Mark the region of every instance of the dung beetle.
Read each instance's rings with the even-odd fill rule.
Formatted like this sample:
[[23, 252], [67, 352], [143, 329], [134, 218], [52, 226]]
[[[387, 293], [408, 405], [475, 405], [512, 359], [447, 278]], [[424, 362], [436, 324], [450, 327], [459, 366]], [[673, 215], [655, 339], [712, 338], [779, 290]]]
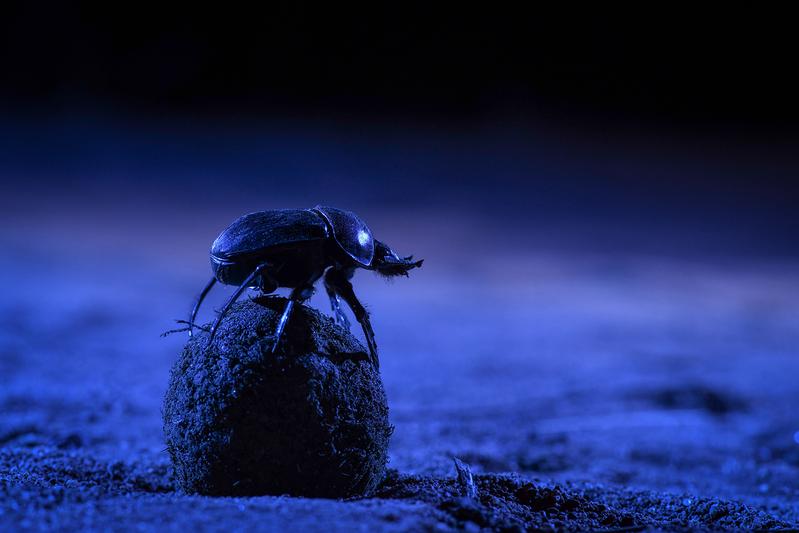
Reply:
[[408, 275], [408, 271], [421, 266], [423, 261], [413, 261], [412, 256], [400, 257], [387, 245], [373, 237], [367, 225], [355, 213], [331, 207], [319, 206], [312, 209], [269, 210], [247, 214], [237, 219], [220, 234], [213, 243], [210, 252], [213, 276], [202, 291], [191, 313], [188, 330], [191, 337], [197, 313], [203, 300], [216, 282], [238, 287], [223, 307], [210, 331], [209, 346], [222, 320], [232, 305], [248, 287], [259, 289], [263, 294], [273, 293], [278, 287], [292, 288], [289, 300], [277, 324], [272, 349], [275, 352], [295, 303], [302, 303], [312, 296], [315, 282], [324, 275], [324, 284], [329, 297], [335, 321], [348, 329], [349, 323], [340, 306], [340, 297], [348, 304], [362, 328], [369, 348], [369, 356], [373, 365], [378, 366], [377, 349], [368, 313], [356, 297], [350, 280], [358, 268], [371, 270], [385, 277]]

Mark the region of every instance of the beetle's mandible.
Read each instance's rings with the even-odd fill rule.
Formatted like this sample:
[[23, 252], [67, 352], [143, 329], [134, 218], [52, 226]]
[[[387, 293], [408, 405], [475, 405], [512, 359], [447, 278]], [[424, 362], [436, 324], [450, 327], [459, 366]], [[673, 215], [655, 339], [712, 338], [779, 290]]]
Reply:
[[189, 335], [191, 336], [198, 311], [203, 300], [216, 282], [237, 286], [236, 290], [221, 310], [210, 331], [209, 344], [213, 342], [216, 331], [228, 310], [248, 287], [259, 289], [264, 294], [272, 293], [279, 287], [292, 288], [289, 300], [277, 324], [272, 351], [276, 350], [295, 303], [302, 303], [313, 295], [315, 282], [322, 278], [330, 300], [335, 321], [348, 329], [349, 323], [340, 306], [340, 298], [348, 304], [363, 329], [373, 365], [378, 366], [377, 348], [368, 314], [357, 298], [350, 281], [356, 269], [361, 268], [389, 277], [407, 275], [409, 270], [422, 266], [422, 260], [414, 261], [412, 256], [400, 257], [387, 245], [374, 238], [368, 226], [354, 213], [332, 207], [318, 206], [312, 209], [270, 210], [247, 214], [237, 219], [221, 233], [213, 243], [210, 254], [213, 276], [202, 291], [189, 319]]

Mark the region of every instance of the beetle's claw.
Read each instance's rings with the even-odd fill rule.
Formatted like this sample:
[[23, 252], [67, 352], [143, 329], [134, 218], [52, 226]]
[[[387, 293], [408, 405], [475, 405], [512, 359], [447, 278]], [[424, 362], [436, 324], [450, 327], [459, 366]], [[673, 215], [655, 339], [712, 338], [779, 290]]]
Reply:
[[337, 309], [334, 315], [334, 320], [336, 324], [341, 326], [348, 331], [351, 329], [351, 325], [345, 313], [341, 309]]
[[[364, 327], [364, 334], [367, 341], [369, 353], [369, 359], [375, 369], [375, 370], [379, 370], [379, 360], [377, 351], [377, 347], [376, 343], [374, 339], [374, 334], [370, 325]], [[364, 323], [368, 325], [368, 322]]]
[[189, 321], [179, 319], [174, 321], [178, 324], [182, 324], [186, 326], [180, 328], [169, 330], [161, 334], [162, 338], [175, 333], [188, 332], [191, 338], [192, 334], [191, 328], [195, 328], [202, 331], [209, 332], [208, 328], [201, 326], [197, 324], [193, 324]]
[[370, 354], [370, 361], [373, 366], [375, 370], [379, 370], [379, 360], [377, 356], [377, 354]]
[[[275, 353], [277, 350], [279, 339], [274, 335], [266, 335], [262, 338], [269, 343], [271, 343], [271, 346], [269, 350], [271, 353]], [[269, 346], [269, 344], [266, 345]]]

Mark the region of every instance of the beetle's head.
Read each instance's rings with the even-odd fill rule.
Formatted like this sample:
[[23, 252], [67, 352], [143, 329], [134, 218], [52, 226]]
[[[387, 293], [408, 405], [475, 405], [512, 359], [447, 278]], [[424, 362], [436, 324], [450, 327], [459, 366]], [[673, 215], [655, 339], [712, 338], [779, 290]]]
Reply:
[[370, 268], [380, 275], [387, 277], [393, 277], [403, 275], [407, 277], [409, 271], [422, 266], [423, 260], [413, 261], [413, 256], [401, 257], [396, 254], [388, 245], [374, 238], [375, 247], [375, 251]]

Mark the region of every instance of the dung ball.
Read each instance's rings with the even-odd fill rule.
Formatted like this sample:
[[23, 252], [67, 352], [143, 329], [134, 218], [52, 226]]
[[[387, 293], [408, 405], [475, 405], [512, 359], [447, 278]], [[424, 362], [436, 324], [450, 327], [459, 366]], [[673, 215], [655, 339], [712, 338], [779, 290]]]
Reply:
[[173, 368], [163, 407], [165, 441], [179, 486], [186, 492], [208, 495], [282, 495], [340, 498], [371, 494], [385, 476], [389, 440], [391, 433], [386, 396], [378, 371], [370, 364], [365, 348], [348, 332], [320, 313], [304, 305], [295, 305], [275, 354], [272, 334], [288, 300], [277, 297], [265, 297], [234, 304], [220, 326], [211, 346], [204, 331], [190, 339]]

